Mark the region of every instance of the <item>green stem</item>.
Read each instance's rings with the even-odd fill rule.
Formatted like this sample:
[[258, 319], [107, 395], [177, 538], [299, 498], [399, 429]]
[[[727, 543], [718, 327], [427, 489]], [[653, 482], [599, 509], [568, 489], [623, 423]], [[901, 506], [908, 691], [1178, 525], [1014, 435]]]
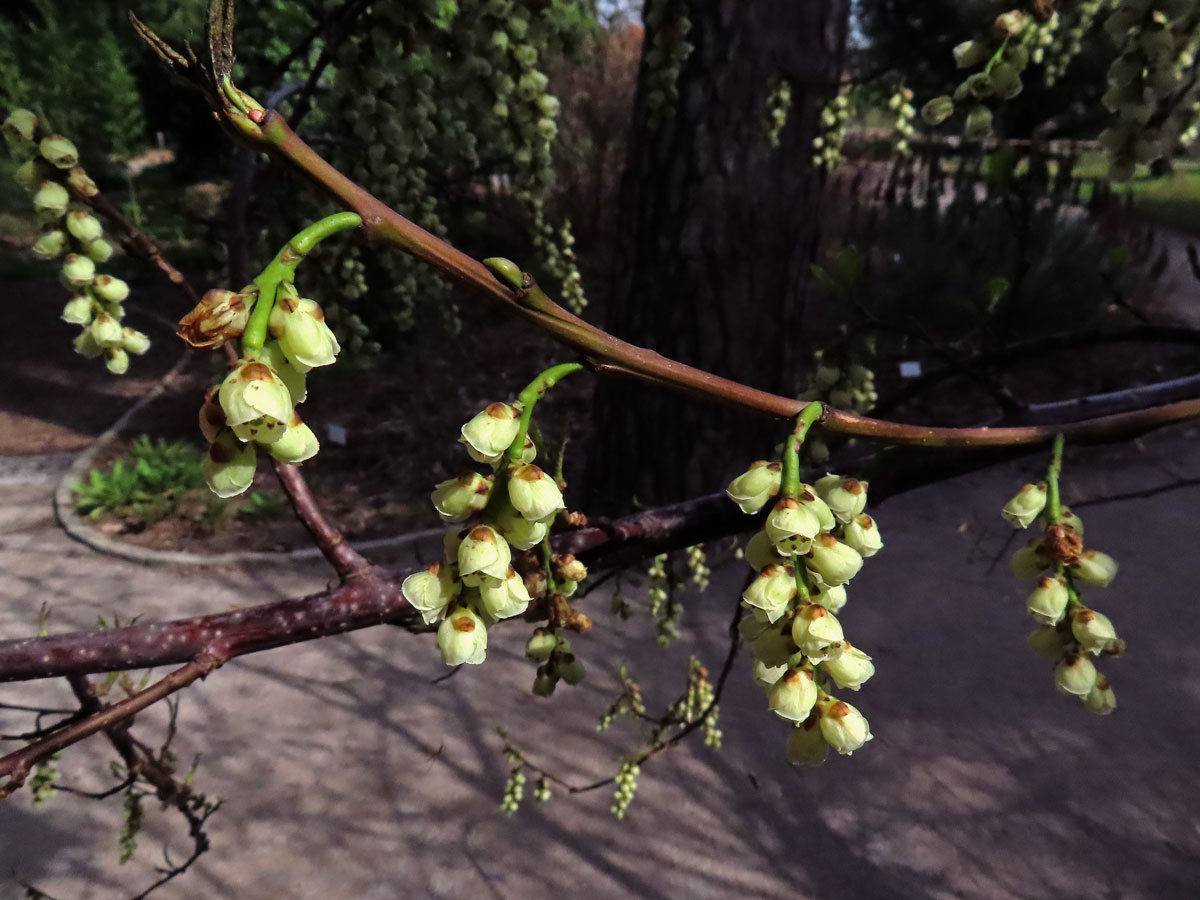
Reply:
[[523, 452], [525, 441], [529, 431], [534, 406], [544, 393], [553, 387], [562, 379], [584, 368], [583, 364], [574, 362], [556, 365], [542, 372], [521, 391], [517, 398], [522, 407], [518, 431], [508, 451], [508, 460], [510, 464], [519, 463]]
[[269, 322], [279, 285], [293, 283], [297, 266], [318, 243], [341, 231], [362, 226], [362, 219], [356, 212], [340, 212], [324, 218], [308, 226], [290, 239], [273, 259], [252, 282], [257, 289], [258, 299], [243, 336], [243, 356], [254, 359], [261, 350], [267, 335]]
[[805, 406], [797, 416], [793, 430], [785, 443], [781, 491], [781, 498], [797, 499], [800, 491], [800, 478], [799, 451], [811, 426], [821, 418], [824, 411], [823, 405], [819, 402], [813, 402]]
[[1061, 498], [1059, 481], [1062, 468], [1062, 461], [1065, 442], [1064, 434], [1060, 433], [1054, 437], [1052, 447], [1051, 460], [1046, 474], [1047, 500], [1044, 515], [1047, 525], [1054, 525], [1061, 516]]

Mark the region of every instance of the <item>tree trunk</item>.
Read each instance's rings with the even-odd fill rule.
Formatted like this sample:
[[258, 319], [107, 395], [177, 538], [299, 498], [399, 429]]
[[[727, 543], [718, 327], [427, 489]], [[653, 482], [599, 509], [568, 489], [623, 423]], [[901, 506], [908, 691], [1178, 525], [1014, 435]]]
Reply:
[[[611, 332], [672, 357], [761, 388], [791, 394], [799, 389], [798, 325], [808, 281], [809, 262], [818, 236], [821, 175], [810, 163], [821, 107], [835, 93], [842, 69], [849, 7], [847, 0], [647, 0], [647, 24], [622, 201], [619, 246], [606, 325]], [[781, 440], [783, 428], [669, 392], [605, 379], [598, 388], [595, 413], [599, 431], [588, 468], [591, 502], [609, 508], [637, 501], [663, 503], [720, 488], [725, 477], [770, 452], [772, 437]], [[649, 56], [657, 30], [670, 28], [671, 14], [655, 29], [652, 7], [667, 4], [691, 18], [686, 40], [694, 46], [678, 74], [676, 108], [655, 122], [646, 101], [653, 87]], [[767, 140], [768, 96], [783, 79], [791, 89], [791, 104], [776, 147]]]

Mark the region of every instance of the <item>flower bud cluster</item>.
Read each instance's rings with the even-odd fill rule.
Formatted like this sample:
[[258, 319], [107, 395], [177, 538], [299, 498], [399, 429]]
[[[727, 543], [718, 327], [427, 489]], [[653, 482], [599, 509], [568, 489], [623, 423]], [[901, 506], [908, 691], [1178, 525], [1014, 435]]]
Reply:
[[620, 663], [618, 667], [618, 674], [622, 687], [622, 691], [601, 717], [595, 729], [600, 732], [607, 731], [618, 717], [625, 716], [642, 717], [646, 715], [646, 708], [640, 685], [633, 679], [624, 663]]
[[638, 778], [640, 774], [640, 767], [636, 762], [624, 760], [614, 778], [616, 788], [610, 810], [616, 818], [623, 819], [633, 801], [638, 785]]
[[[264, 448], [276, 461], [297, 465], [317, 455], [320, 444], [314, 432], [300, 417], [295, 408], [307, 398], [306, 378], [309, 370], [334, 363], [340, 347], [316, 302], [301, 298], [290, 283], [281, 284], [269, 320], [270, 338], [258, 353], [240, 360], [217, 388], [210, 390], [200, 411], [200, 427], [210, 445], [205, 467], [209, 489], [224, 499], [243, 493], [252, 483], [256, 468], [258, 447]], [[253, 288], [237, 293], [225, 290], [211, 290], [181, 322], [179, 334], [194, 347], [216, 347], [243, 332], [257, 298]]]
[[[844, 348], [833, 352], [818, 349], [814, 354], [816, 367], [801, 395], [807, 399], [822, 400], [840, 409], [861, 414], [868, 413], [878, 401], [874, 372], [862, 363], [857, 351], [848, 351]], [[823, 464], [829, 457], [827, 445], [819, 436], [810, 436], [802, 448], [813, 465]], [[864, 344], [863, 351], [873, 354], [874, 344], [873, 340]]]
[[952, 117], [960, 107], [966, 110], [962, 134], [969, 140], [980, 140], [990, 137], [993, 131], [993, 113], [987, 102], [1003, 103], [1016, 97], [1023, 89], [1023, 75], [1031, 61], [1040, 62], [1059, 25], [1055, 13], [1040, 19], [1017, 8], [998, 15], [987, 33], [956, 45], [953, 54], [957, 67], [964, 70], [977, 69], [962, 80], [951, 95], [935, 97], [922, 107], [921, 114], [927, 125], [937, 126]]
[[679, 627], [683, 610], [682, 603], [675, 590], [676, 584], [676, 577], [670, 569], [670, 555], [665, 553], [654, 556], [647, 571], [648, 581], [646, 610], [654, 620], [657, 644], [662, 647], [670, 646], [680, 635]]
[[691, 29], [691, 21], [687, 14], [687, 5], [680, 0], [649, 4], [645, 12], [646, 31], [653, 35], [650, 48], [644, 53], [643, 61], [647, 69], [645, 102], [650, 126], [654, 128], [672, 117], [679, 98], [677, 83], [679, 73], [694, 47], [686, 39]]
[[707, 564], [707, 556], [701, 544], [687, 548], [687, 565], [691, 573], [691, 580], [696, 589], [701, 592], [706, 591], [710, 583], [711, 570]]
[[[743, 593], [742, 602], [752, 613], [739, 625], [743, 637], [751, 643], [754, 660], [753, 677], [767, 695], [769, 708], [796, 728], [788, 744], [788, 758], [797, 763], [820, 764], [831, 746], [839, 753], [851, 754], [872, 737], [865, 718], [853, 707], [832, 696], [834, 688], [857, 691], [875, 672], [871, 658], [847, 640], [837, 614], [847, 602], [846, 584], [858, 573], [864, 561], [883, 547], [877, 523], [866, 512], [867, 482], [829, 473], [812, 485], [801, 484], [796, 497], [783, 497], [771, 506], [763, 530], [748, 541], [743, 558], [758, 574]], [[767, 505], [765, 499], [755, 504], [738, 503], [744, 512], [755, 512]], [[728, 492], [732, 496], [749, 472], [733, 481]]]
[[689, 669], [686, 689], [678, 713], [680, 719], [685, 723], [690, 724], [700, 720], [705, 746], [711, 749], [719, 749], [722, 743], [723, 735], [717, 724], [719, 715], [719, 706], [715, 701], [715, 689], [709, 678], [707, 669], [694, 654], [689, 660]]
[[[553, 595], [564, 601], [588, 574], [585, 565], [570, 554], [551, 554], [548, 570], [536, 567], [531, 556], [521, 556], [546, 539], [553, 520], [564, 507], [562, 491], [555, 479], [533, 463], [537, 451], [526, 437], [522, 451], [514, 456], [514, 447], [522, 431], [520, 404], [492, 403], [462, 426], [459, 439], [473, 460], [493, 467], [488, 475], [470, 470], [436, 485], [430, 499], [442, 520], [452, 526], [444, 537], [444, 560], [405, 579], [401, 592], [429, 625], [440, 622], [437, 640], [446, 664], [481, 663], [486, 655], [487, 628], [499, 620], [525, 614], [532, 602]], [[554, 624], [535, 631], [526, 648], [526, 657], [538, 666], [533, 692], [544, 697], [553, 693], [559, 679], [575, 685], [584, 679], [584, 665], [570, 650], [570, 644]]]
[[122, 323], [129, 287], [123, 280], [98, 272], [97, 263], [106, 263], [115, 251], [105, 238], [103, 225], [85, 202], [99, 191], [93, 181], [79, 165], [79, 154], [70, 139], [51, 133], [31, 110], [15, 109], [5, 120], [1, 129], [12, 151], [22, 162], [14, 176], [19, 185], [33, 194], [33, 205], [42, 229], [31, 250], [41, 259], [63, 258], [60, 277], [70, 296], [62, 311], [62, 319], [83, 329], [74, 342], [75, 351], [88, 358], [103, 357], [109, 372], [120, 375], [128, 370], [130, 355], [143, 355], [150, 347], [148, 336]]
[[1100, 13], [1107, 7], [1112, 5], [1113, 0], [1082, 0], [1073, 10], [1056, 13], [1056, 27], [1051, 36], [1051, 42], [1043, 49], [1044, 67], [1044, 82], [1046, 87], [1051, 87], [1063, 76], [1082, 50], [1084, 38], [1091, 29]]
[[1116, 575], [1118, 565], [1109, 555], [1083, 547], [1083, 522], [1066, 507], [1062, 507], [1053, 522], [1046, 508], [1046, 484], [1026, 485], [1001, 511], [1006, 521], [1018, 528], [1026, 528], [1039, 517], [1043, 524], [1043, 537], [1019, 549], [1012, 559], [1012, 569], [1017, 576], [1034, 579], [1034, 587], [1026, 600], [1026, 610], [1038, 625], [1029, 637], [1029, 646], [1040, 656], [1054, 662], [1053, 679], [1059, 692], [1078, 697], [1090, 711], [1100, 714], [1112, 713], [1117, 703], [1109, 680], [1098, 672], [1091, 658], [1099, 655], [1122, 656], [1125, 646], [1108, 617], [1084, 604], [1082, 586], [1106, 587]]
[[531, 213], [531, 233], [535, 247], [543, 260], [548, 271], [560, 284], [563, 303], [574, 313], [581, 314], [588, 303], [582, 284], [582, 277], [573, 247], [575, 241], [569, 220], [565, 220], [557, 232], [547, 218], [543, 201], [531, 194], [522, 192]]
[[822, 110], [819, 121], [820, 132], [812, 141], [813, 156], [812, 161], [814, 166], [832, 170], [846, 160], [842, 150], [845, 139], [847, 125], [854, 111], [850, 96], [845, 93], [832, 98]]
[[766, 136], [768, 145], [775, 150], [779, 147], [781, 135], [787, 123], [793, 98], [791, 82], [785, 78], [780, 78], [774, 84], [768, 94], [766, 106]]
[[1109, 153], [1111, 178], [1121, 181], [1131, 177], [1137, 163], [1147, 163], [1169, 152], [1175, 135], [1166, 123], [1155, 117], [1158, 102], [1172, 93], [1180, 83], [1179, 58], [1186, 54], [1192, 34], [1180, 27], [1191, 13], [1190, 5], [1169, 0], [1121, 0], [1105, 22], [1105, 29], [1120, 51], [1107, 72], [1108, 89], [1101, 99], [1117, 120], [1100, 134], [1099, 141]]
[[914, 120], [918, 112], [912, 104], [914, 97], [912, 90], [899, 84], [888, 100], [887, 106], [893, 117], [892, 145], [894, 154], [898, 157], [903, 158], [913, 155], [910, 142], [915, 133]]
[[[460, 0], [456, 4], [410, 3], [371, 4], [356, 18], [356, 28], [339, 43], [327, 74], [331, 89], [321, 97], [322, 111], [334, 131], [348, 136], [333, 149], [333, 162], [344, 172], [431, 233], [445, 237], [446, 230], [438, 185], [448, 179], [498, 194], [515, 188], [524, 197], [544, 198], [556, 178], [552, 149], [558, 129], [559, 102], [548, 90], [546, 50], [557, 50], [581, 37], [587, 22], [579, 17], [551, 14], [515, 0]], [[388, 293], [387, 318], [371, 325], [409, 330], [416, 323], [417, 304], [440, 311], [452, 328], [458, 320], [443, 280], [433, 271], [401, 253], [374, 256], [369, 275], [374, 294]], [[561, 271], [567, 304], [578, 304], [583, 296], [568, 241], [556, 241], [559, 258], [548, 262], [557, 277]], [[534, 228], [539, 247], [546, 239], [546, 228]]]

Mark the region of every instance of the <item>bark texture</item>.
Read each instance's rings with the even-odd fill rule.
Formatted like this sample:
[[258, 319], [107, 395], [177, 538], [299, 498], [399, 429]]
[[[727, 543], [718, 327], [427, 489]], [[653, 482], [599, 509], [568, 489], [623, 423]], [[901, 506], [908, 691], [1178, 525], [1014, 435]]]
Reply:
[[[835, 93], [842, 69], [848, 16], [848, 0], [649, 0], [630, 151], [622, 192], [620, 240], [606, 325], [612, 333], [680, 360], [767, 390], [794, 394], [798, 388], [797, 331], [807, 285], [810, 258], [818, 236], [821, 176], [810, 162], [822, 104]], [[610, 509], [630, 502], [668, 502], [713, 490], [725, 475], [770, 451], [769, 423], [636, 385], [605, 380], [598, 389], [596, 411], [600, 435], [589, 466], [592, 501]], [[654, 49], [656, 28], [650, 6], [670, 6], [657, 30], [670, 27], [682, 8], [691, 22], [685, 39], [693, 46], [676, 79], [679, 97], [672, 112], [656, 120], [646, 99], [654, 87], [648, 55]], [[783, 79], [789, 83], [792, 101], [776, 147], [768, 143], [768, 96]]]

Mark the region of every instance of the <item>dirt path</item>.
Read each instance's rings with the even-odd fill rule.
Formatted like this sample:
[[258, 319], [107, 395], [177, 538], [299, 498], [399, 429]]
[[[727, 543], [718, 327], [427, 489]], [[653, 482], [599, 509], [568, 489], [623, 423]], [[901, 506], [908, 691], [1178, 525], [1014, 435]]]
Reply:
[[[593, 723], [613, 692], [612, 664], [624, 658], [645, 681], [661, 673], [667, 683], [652, 705], [675, 693], [690, 652], [717, 666], [741, 566], [719, 571], [708, 594], [690, 603], [681, 644], [665, 653], [655, 648], [644, 619], [616, 623], [603, 596], [587, 603], [599, 627], [575, 643], [590, 667], [586, 685], [545, 702], [529, 695], [520, 626], [495, 632], [487, 664], [433, 685], [444, 671], [429, 640], [384, 628], [237, 661], [188, 692], [182, 704], [180, 757], [203, 754], [197, 785], [227, 801], [212, 823], [213, 852], [161, 897], [297, 898], [737, 898], [1041, 900], [1184, 900], [1200, 893], [1200, 770], [1200, 624], [1196, 611], [1195, 513], [1200, 487], [1079, 509], [1092, 541], [1119, 556], [1123, 571], [1113, 588], [1090, 595], [1129, 639], [1129, 656], [1103, 666], [1113, 677], [1122, 708], [1101, 720], [1053, 693], [1048, 667], [1025, 648], [1024, 586], [993, 561], [1010, 534], [995, 511], [1031, 469], [1013, 465], [898, 497], [877, 511], [888, 545], [855, 582], [843, 621], [851, 638], [874, 655], [879, 673], [853, 700], [869, 715], [877, 738], [862, 751], [814, 771], [792, 769], [782, 760], [787, 728], [771, 716], [739, 659], [723, 709], [724, 751], [684, 745], [644, 768], [641, 789], [624, 825], [610, 817], [608, 791], [563, 798], [505, 819], [497, 809], [506, 769], [493, 728], [501, 724], [563, 776], [581, 781], [609, 771], [632, 738], [627, 725], [598, 737]], [[27, 635], [42, 600], [54, 602], [53, 628], [90, 627], [98, 615], [162, 617], [244, 604], [323, 585], [324, 571], [231, 571], [198, 575], [133, 568], [71, 545], [51, 523], [46, 504], [53, 477], [27, 472], [0, 477], [0, 636]], [[176, 857], [185, 845], [152, 806], [136, 863], [117, 865], [120, 806], [61, 798], [34, 812], [23, 795], [0, 807], [0, 872], [33, 880], [54, 896], [93, 900], [127, 896], [145, 884], [168, 834]], [[1136, 446], [1093, 449], [1068, 460], [1068, 499], [1138, 490], [1200, 474], [1196, 427], [1161, 432]], [[108, 751], [96, 741], [65, 753], [61, 767], [72, 784], [104, 786]], [[60, 685], [0, 686], [5, 703], [66, 698]], [[137, 724], [151, 738], [161, 718], [150, 714]], [[4, 712], [0, 731], [18, 725]]]

